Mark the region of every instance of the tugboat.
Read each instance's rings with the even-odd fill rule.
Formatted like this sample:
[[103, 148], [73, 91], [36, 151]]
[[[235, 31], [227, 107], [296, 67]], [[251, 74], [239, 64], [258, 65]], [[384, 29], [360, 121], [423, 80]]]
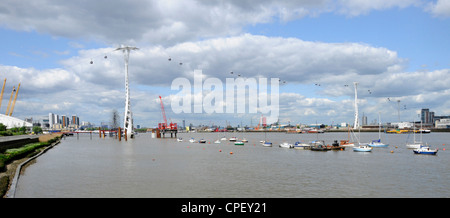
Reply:
[[332, 142], [331, 150], [338, 151], [345, 150], [345, 147], [340, 145], [337, 140], [334, 140], [333, 144]]

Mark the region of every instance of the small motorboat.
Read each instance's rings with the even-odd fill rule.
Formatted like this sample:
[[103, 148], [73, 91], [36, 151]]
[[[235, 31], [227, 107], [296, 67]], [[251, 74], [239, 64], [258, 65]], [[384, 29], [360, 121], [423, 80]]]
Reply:
[[219, 140], [214, 141], [215, 144], [220, 144], [221, 142], [221, 140], [217, 139]]
[[353, 147], [353, 151], [358, 152], [371, 152], [373, 148], [369, 146], [366, 144], [360, 144], [359, 146], [355, 147]]
[[305, 150], [310, 149], [311, 147], [311, 145], [306, 143], [299, 142], [295, 142], [294, 147], [294, 149]]
[[261, 144], [265, 147], [272, 147], [272, 143], [267, 141], [262, 141]]
[[248, 140], [244, 138], [245, 139], [240, 140], [243, 142], [246, 143], [248, 142]]
[[416, 149], [415, 149], [412, 151], [416, 154], [421, 154], [436, 155], [438, 151], [438, 149], [430, 149], [430, 147], [426, 146], [421, 146], [420, 148]]
[[194, 137], [193, 139], [192, 137], [189, 141], [190, 143], [194, 143], [195, 141]]
[[285, 142], [284, 142], [280, 144], [279, 147], [286, 148], [293, 148], [293, 145], [289, 143]]
[[206, 143], [206, 140], [202, 139], [198, 141], [200, 142], [198, 143]]
[[237, 141], [237, 138], [236, 137], [232, 137], [228, 140], [231, 141]]
[[222, 141], [226, 141], [226, 137], [225, 136], [220, 139]]
[[244, 144], [245, 143], [241, 141], [237, 141], [233, 143], [236, 145], [238, 145], [243, 146]]
[[184, 140], [181, 138], [177, 138], [178, 143], [179, 142], [182, 142]]

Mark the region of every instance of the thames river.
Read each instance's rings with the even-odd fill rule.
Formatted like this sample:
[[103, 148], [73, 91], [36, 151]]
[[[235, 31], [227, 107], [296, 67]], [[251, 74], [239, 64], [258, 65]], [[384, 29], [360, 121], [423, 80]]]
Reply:
[[[417, 155], [405, 147], [406, 140], [413, 142], [413, 135], [401, 134], [382, 134], [382, 140], [391, 144], [386, 148], [374, 148], [372, 152], [353, 152], [350, 146], [343, 151], [331, 151], [323, 152], [282, 148], [278, 147], [281, 142], [309, 141], [318, 139], [330, 144], [335, 140], [347, 139], [347, 133], [302, 134], [265, 133], [179, 133], [178, 137], [183, 137], [184, 141], [180, 142], [169, 138], [163, 139], [151, 138], [151, 133], [144, 133], [131, 140], [120, 142], [112, 137], [100, 138], [93, 133], [92, 140], [89, 134], [63, 138], [61, 143], [41, 156], [23, 171], [17, 186], [16, 197], [58, 198], [71, 197], [102, 197], [189, 198], [235, 198], [273, 198], [329, 198], [360, 197], [364, 198], [393, 197], [450, 197], [450, 133], [437, 133], [423, 134], [423, 142], [439, 150], [437, 155]], [[213, 142], [222, 136], [244, 138], [250, 141], [243, 146], [237, 146], [227, 140], [218, 145]], [[367, 142], [378, 138], [378, 133], [360, 133], [361, 141]], [[266, 138], [273, 143], [273, 147], [264, 147], [258, 142]], [[208, 140], [205, 144], [188, 142], [190, 137]]]

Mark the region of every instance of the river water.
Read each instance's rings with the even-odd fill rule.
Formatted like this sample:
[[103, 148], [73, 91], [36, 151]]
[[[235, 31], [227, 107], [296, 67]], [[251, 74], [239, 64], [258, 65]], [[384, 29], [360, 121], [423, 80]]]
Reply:
[[[35, 163], [26, 168], [19, 180], [16, 191], [16, 197], [128, 197], [175, 197], [179, 198], [190, 197], [272, 198], [359, 197], [450, 197], [450, 133], [437, 133], [423, 134], [423, 141], [428, 143], [432, 148], [440, 148], [437, 155], [417, 155], [405, 147], [405, 142], [414, 140], [412, 135], [400, 134], [382, 135], [382, 140], [391, 144], [386, 148], [374, 148], [372, 152], [353, 152], [351, 148], [341, 151], [332, 151], [322, 152], [281, 148], [277, 145], [282, 142], [309, 141], [319, 139], [331, 144], [334, 140], [347, 139], [347, 133], [302, 134], [270, 133], [235, 133], [179, 133], [178, 136], [184, 138], [184, 142], [178, 142], [174, 139], [152, 139], [150, 133], [138, 134], [135, 139], [121, 142], [111, 137], [102, 138], [86, 135], [67, 137], [58, 145], [37, 159]], [[244, 146], [236, 146], [228, 141], [215, 145], [213, 141], [225, 135], [229, 138], [233, 136], [240, 138], [244, 136], [250, 141]], [[378, 138], [378, 133], [360, 133], [361, 141], [366, 142]], [[207, 139], [207, 144], [187, 142], [190, 137]], [[265, 138], [274, 143], [274, 147], [264, 147], [258, 143]]]

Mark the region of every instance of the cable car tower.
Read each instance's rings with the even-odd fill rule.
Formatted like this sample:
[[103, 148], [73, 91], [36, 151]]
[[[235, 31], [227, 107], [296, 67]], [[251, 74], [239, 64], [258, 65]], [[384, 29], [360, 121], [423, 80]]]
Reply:
[[358, 102], [357, 104], [358, 99], [357, 92], [357, 88], [358, 82], [354, 82], [355, 96], [355, 100], [354, 104], [355, 112], [354, 127], [352, 128], [357, 129], [358, 129], [360, 125], [359, 121], [358, 106]]
[[116, 51], [119, 50], [123, 51], [125, 63], [125, 86], [126, 94], [125, 105], [124, 126], [124, 131], [127, 135], [129, 137], [134, 139], [133, 122], [131, 109], [130, 98], [129, 86], [128, 77], [128, 69], [129, 55], [131, 50], [138, 50], [138, 47], [122, 46], [118, 48], [117, 47]]

